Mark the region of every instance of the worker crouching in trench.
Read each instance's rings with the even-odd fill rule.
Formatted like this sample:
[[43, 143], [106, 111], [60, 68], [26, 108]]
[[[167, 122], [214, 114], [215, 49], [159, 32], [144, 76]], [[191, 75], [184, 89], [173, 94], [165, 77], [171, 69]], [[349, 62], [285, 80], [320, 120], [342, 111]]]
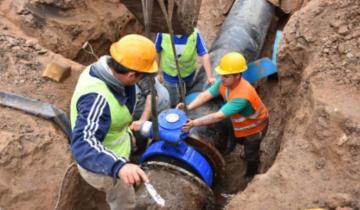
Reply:
[[106, 193], [106, 200], [112, 210], [135, 209], [135, 193], [132, 185], [150, 181], [144, 171], [138, 165], [128, 162], [131, 151], [131, 131], [128, 127], [133, 120], [131, 114], [134, 108], [136, 95], [135, 86], [145, 75], [156, 74], [158, 70], [156, 59], [156, 51], [154, 43], [144, 36], [132, 34], [122, 37], [119, 41], [112, 44], [110, 50], [111, 56], [103, 56], [95, 63], [87, 67], [80, 76], [71, 101], [71, 124], [72, 128], [71, 149], [78, 166], [80, 174], [90, 185]]

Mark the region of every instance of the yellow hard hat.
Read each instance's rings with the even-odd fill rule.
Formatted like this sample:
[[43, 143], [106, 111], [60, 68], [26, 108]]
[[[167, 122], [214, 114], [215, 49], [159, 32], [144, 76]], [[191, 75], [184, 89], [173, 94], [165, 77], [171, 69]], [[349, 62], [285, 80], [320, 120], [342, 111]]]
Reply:
[[113, 59], [118, 63], [129, 69], [139, 72], [144, 73], [156, 73], [158, 70], [158, 66], [156, 60], [156, 51], [154, 43], [149, 39], [141, 35], [134, 34], [130, 34], [123, 37], [118, 41], [112, 44], [110, 48], [110, 53]]
[[221, 58], [220, 63], [215, 69], [218, 74], [223, 75], [234, 74], [243, 72], [247, 70], [247, 64], [246, 60], [243, 55], [237, 52], [231, 52], [226, 54]]

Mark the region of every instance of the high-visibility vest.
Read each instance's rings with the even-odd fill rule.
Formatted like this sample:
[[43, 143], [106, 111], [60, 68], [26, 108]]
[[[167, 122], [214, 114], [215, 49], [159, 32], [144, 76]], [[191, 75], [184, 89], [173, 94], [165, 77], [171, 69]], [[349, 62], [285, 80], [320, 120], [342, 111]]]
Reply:
[[[197, 55], [196, 50], [197, 34], [197, 30], [194, 31], [188, 38], [183, 52], [178, 60], [180, 69], [180, 74], [182, 78], [188, 76], [193, 73], [196, 67], [196, 61]], [[162, 49], [161, 52], [160, 67], [164, 72], [173, 77], [177, 76], [176, 64], [175, 61], [172, 48], [170, 35], [163, 33], [162, 36], [162, 41], [161, 45]]]
[[88, 66], [81, 74], [74, 92], [71, 102], [71, 123], [72, 129], [74, 128], [78, 114], [77, 107], [77, 103], [80, 97], [86, 94], [91, 93], [96, 93], [101, 95], [104, 97], [110, 108], [111, 120], [111, 125], [102, 143], [106, 149], [108, 149], [119, 157], [124, 157], [129, 158], [131, 149], [130, 131], [128, 127], [132, 120], [132, 117], [126, 105], [121, 105], [102, 80], [92, 76], [89, 73], [90, 69]]
[[255, 113], [250, 116], [245, 117], [238, 113], [231, 116], [231, 119], [235, 135], [238, 138], [247, 136], [255, 134], [259, 132], [264, 129], [268, 122], [268, 114], [267, 110], [265, 106], [262, 102], [256, 91], [245, 79], [241, 78], [240, 82], [235, 88], [230, 90], [221, 84], [219, 88], [219, 92], [226, 101], [230, 101], [237, 98], [248, 100], [251, 105]]

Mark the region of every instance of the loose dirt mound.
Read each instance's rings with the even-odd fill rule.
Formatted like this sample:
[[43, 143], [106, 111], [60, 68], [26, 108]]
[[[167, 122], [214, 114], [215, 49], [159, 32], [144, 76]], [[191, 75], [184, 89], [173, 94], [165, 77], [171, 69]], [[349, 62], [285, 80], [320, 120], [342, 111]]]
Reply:
[[0, 6], [0, 11], [3, 11], [3, 15], [21, 28], [24, 33], [32, 37], [36, 37], [41, 45], [48, 49], [81, 63], [88, 64], [95, 60], [94, 58], [82, 51], [81, 46], [87, 41], [92, 44], [95, 51], [98, 55], [106, 54], [109, 45], [120, 37], [128, 33], [138, 33], [142, 31], [142, 27], [125, 7], [117, 1], [104, 1], [100, 0], [86, 1], [82, 0], [78, 1], [30, 0], [3, 0]]
[[[8, 108], [0, 107], [0, 163], [0, 209], [8, 210], [15, 209], [51, 209], [55, 206], [61, 181], [66, 169], [72, 160], [66, 136], [51, 122]], [[0, 72], [1, 76], [0, 87], [1, 91], [11, 92], [50, 103], [68, 112], [68, 106], [77, 76], [82, 66], [43, 48], [32, 39], [21, 34], [15, 26], [9, 23], [1, 22], [0, 26], [3, 31], [0, 37]], [[92, 189], [79, 178], [76, 171], [70, 170], [69, 177], [73, 177], [65, 182], [65, 188], [73, 193], [63, 195], [67, 201], [66, 205], [80, 209], [84, 206], [87, 210], [97, 205], [91, 200], [102, 195]], [[42, 72], [48, 62], [56, 62], [61, 65], [70, 66], [72, 70], [72, 76], [60, 84], [45, 79], [41, 77]], [[76, 200], [76, 197], [83, 197], [87, 199]], [[62, 209], [72, 209], [66, 207]], [[91, 196], [83, 196], [88, 194]]]
[[280, 94], [271, 96], [279, 99], [277, 112], [282, 115], [284, 132], [281, 148], [275, 163], [266, 174], [259, 175], [248, 185], [247, 189], [232, 200], [226, 209], [300, 209], [320, 207], [328, 209], [333, 209], [346, 206], [355, 209], [360, 209], [360, 163], [359, 159], [360, 145], [360, 105], [360, 79], [359, 75], [360, 41], [360, 1], [335, 1], [313, 0], [304, 8], [294, 14], [285, 27], [278, 60], [280, 67], [279, 80]]
[[[88, 4], [83, 1], [4, 1], [0, 2], [0, 72], [1, 76], [0, 90], [34, 98], [54, 105], [68, 112], [70, 99], [79, 74], [83, 66], [73, 62], [51, 51], [58, 52], [68, 57], [88, 61], [94, 58], [88, 58], [81, 49], [81, 45], [86, 41], [94, 42], [94, 48], [100, 54], [108, 48], [107, 44], [118, 39], [120, 32], [135, 31], [136, 25], [123, 6], [117, 2], [92, 1]], [[66, 136], [51, 122], [17, 111], [8, 108], [0, 107], [0, 169], [0, 209], [8, 210], [15, 209], [53, 209], [58, 198], [60, 185], [64, 174], [72, 159]], [[104, 195], [91, 188], [78, 176], [77, 171], [71, 168], [65, 182], [59, 209], [106, 209], [107, 205], [103, 207]], [[49, 62], [54, 62], [63, 66], [68, 66], [72, 69], [70, 78], [61, 83], [56, 83], [41, 77], [42, 73]], [[119, 10], [112, 10], [118, 6]], [[97, 21], [101, 18], [105, 21]]]

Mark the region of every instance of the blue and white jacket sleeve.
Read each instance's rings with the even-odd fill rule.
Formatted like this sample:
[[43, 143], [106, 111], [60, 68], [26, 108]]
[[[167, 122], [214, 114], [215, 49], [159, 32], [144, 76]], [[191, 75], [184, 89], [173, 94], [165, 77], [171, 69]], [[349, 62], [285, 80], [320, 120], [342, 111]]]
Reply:
[[95, 93], [91, 93], [81, 96], [77, 103], [77, 107], [78, 115], [72, 133], [71, 149], [75, 159], [80, 166], [92, 172], [100, 174], [108, 175], [112, 177], [118, 177], [118, 173], [121, 168], [127, 161], [127, 159], [123, 157], [118, 157], [113, 153], [105, 148], [102, 143], [111, 125], [111, 115], [109, 106], [105, 99], [102, 95]]
[[196, 32], [198, 33], [197, 36], [196, 47], [198, 56], [202, 56], [208, 53], [208, 51], [204, 41], [202, 37], [200, 32]]

